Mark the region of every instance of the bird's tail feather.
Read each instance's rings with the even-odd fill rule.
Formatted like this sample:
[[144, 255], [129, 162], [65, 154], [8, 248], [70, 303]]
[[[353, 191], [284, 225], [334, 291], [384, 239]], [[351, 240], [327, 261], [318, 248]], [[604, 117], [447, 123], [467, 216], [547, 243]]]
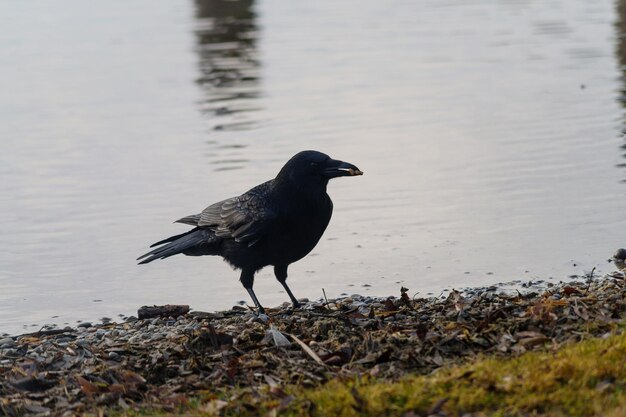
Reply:
[[167, 238], [150, 245], [151, 248], [154, 247], [167, 243], [172, 242], [189, 234], [194, 231], [198, 228], [176, 235]]
[[187, 232], [167, 238], [150, 246], [153, 247], [164, 244], [165, 244], [137, 258], [137, 260], [143, 260], [138, 264], [145, 264], [157, 259], [162, 259], [184, 252], [204, 243], [208, 243], [207, 240], [207, 230], [195, 228]]

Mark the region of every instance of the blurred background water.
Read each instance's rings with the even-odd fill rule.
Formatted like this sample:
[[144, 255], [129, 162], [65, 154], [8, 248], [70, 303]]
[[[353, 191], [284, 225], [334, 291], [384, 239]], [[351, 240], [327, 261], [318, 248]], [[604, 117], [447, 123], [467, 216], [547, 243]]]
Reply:
[[[421, 293], [521, 279], [561, 279], [596, 268], [600, 273], [612, 270], [606, 260], [615, 248], [626, 245], [626, 147], [623, 133], [626, 8], [621, 1], [524, 0], [284, 2], [273, 0], [202, 0], [175, 2], [161, 0], [91, 3], [73, 0], [62, 3], [5, 1], [0, 4], [0, 220], [0, 332], [19, 333], [49, 323], [66, 323], [132, 314], [143, 304], [181, 303], [202, 310], [223, 309], [248, 298], [235, 273], [218, 258], [181, 256], [139, 267], [134, 260], [153, 242], [186, 229], [172, 221], [273, 177], [288, 158], [302, 149], [317, 149], [361, 167], [364, 177], [335, 180], [328, 187], [336, 208], [330, 226], [313, 253], [290, 268], [290, 286], [298, 297], [340, 296], [343, 292], [398, 296], [400, 285]], [[269, 306], [288, 300], [269, 268], [259, 274], [254, 287], [262, 303]]]

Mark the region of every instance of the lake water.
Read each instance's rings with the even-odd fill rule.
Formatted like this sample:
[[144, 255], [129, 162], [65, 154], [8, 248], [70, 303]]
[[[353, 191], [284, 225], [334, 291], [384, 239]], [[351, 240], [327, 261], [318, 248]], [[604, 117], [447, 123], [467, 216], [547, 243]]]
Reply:
[[[170, 2], [163, 0], [91, 3], [75, 0], [62, 3], [6, 1], [0, 3], [0, 145], [0, 334], [37, 330], [42, 326], [134, 314], [141, 305], [178, 303], [200, 310], [225, 309], [248, 297], [235, 272], [218, 258], [180, 256], [138, 267], [135, 260], [153, 242], [187, 229], [171, 222], [273, 177], [288, 158], [302, 149], [316, 149], [360, 166], [365, 176], [331, 181], [329, 192], [335, 203], [334, 219], [312, 254], [290, 267], [290, 285], [297, 297], [336, 297], [343, 293], [399, 295], [400, 285], [421, 293], [522, 279], [562, 279], [596, 268], [600, 273], [612, 270], [606, 259], [626, 242], [626, 172], [623, 95], [626, 60], [626, 6], [612, 1], [526, 0], [285, 2], [276, 0]], [[288, 300], [269, 268], [257, 275], [255, 289], [263, 305], [272, 306]]]

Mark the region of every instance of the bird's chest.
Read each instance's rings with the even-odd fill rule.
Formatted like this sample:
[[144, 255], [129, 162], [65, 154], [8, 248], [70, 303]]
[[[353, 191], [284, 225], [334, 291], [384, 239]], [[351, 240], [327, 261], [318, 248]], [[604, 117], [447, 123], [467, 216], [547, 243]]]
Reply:
[[270, 246], [275, 249], [273, 254], [276, 259], [276, 263], [291, 263], [300, 259], [309, 253], [316, 245], [320, 239], [329, 223], [332, 213], [332, 204], [328, 198], [320, 201], [316, 201], [308, 205], [302, 205], [291, 211], [283, 213], [281, 227], [273, 234], [275, 242]]

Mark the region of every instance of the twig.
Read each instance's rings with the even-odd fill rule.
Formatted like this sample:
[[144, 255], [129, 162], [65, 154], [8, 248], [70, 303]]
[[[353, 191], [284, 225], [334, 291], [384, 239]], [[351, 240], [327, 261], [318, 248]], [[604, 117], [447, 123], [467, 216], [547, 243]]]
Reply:
[[587, 295], [588, 292], [590, 288], [592, 281], [594, 272], [596, 268], [595, 266], [594, 266], [590, 273], [587, 276], [588, 280], [587, 284], [588, 283], [587, 287], [583, 295]]
[[326, 295], [325, 290], [323, 287], [322, 289], [325, 301], [325, 306], [328, 310], [328, 305], [329, 303]]
[[296, 336], [293, 334], [285, 333], [289, 336], [304, 350], [304, 352], [308, 354], [314, 361], [323, 366], [327, 366], [326, 365], [316, 353], [308, 346], [301, 340]]

